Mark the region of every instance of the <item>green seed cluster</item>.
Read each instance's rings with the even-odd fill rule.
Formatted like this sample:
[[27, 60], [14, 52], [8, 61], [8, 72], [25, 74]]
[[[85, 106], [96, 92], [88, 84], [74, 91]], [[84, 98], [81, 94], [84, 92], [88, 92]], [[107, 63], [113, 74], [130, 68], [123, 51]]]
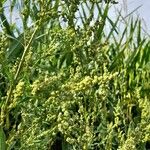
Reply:
[[[58, 141], [61, 141], [62, 149], [87, 150], [94, 150], [98, 149], [107, 150], [126, 150], [144, 149], [150, 138], [150, 104], [149, 85], [150, 81], [149, 74], [149, 63], [150, 43], [148, 39], [142, 39], [140, 32], [140, 23], [131, 21], [129, 32], [126, 26], [123, 33], [119, 33], [116, 25], [120, 18], [114, 23], [108, 16], [109, 5], [102, 3], [102, 7], [100, 1], [83, 1], [73, 0], [67, 1], [35, 0], [31, 1], [25, 0], [21, 12], [22, 21], [24, 30], [22, 34], [18, 33], [18, 38], [11, 39], [6, 36], [4, 29], [0, 39], [0, 86], [0, 96], [1, 116], [0, 116], [2, 128], [6, 133], [6, 141], [8, 149], [37, 150], [41, 150], [52, 149]], [[105, 23], [108, 21], [112, 30], [107, 35], [105, 32]], [[93, 11], [96, 7], [99, 12], [99, 16], [94, 22], [93, 18], [94, 16]], [[77, 27], [77, 14], [80, 16], [82, 27]], [[29, 18], [31, 18], [33, 24], [30, 28], [28, 24]], [[85, 5], [91, 16], [88, 17], [85, 11]], [[133, 36], [136, 29], [139, 36]], [[116, 38], [116, 34], [121, 35], [121, 39]], [[8, 55], [11, 50], [13, 54]], [[38, 26], [38, 30], [33, 29]], [[66, 26], [62, 27], [63, 22]], [[20, 50], [20, 44], [23, 44]], [[7, 80], [2, 82], [3, 78]], [[16, 41], [18, 43], [13, 45]]]

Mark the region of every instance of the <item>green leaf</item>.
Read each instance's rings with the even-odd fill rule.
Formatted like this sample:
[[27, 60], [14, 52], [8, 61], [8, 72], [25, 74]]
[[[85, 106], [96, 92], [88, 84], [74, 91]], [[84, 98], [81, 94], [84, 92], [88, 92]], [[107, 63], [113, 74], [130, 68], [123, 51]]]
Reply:
[[57, 68], [64, 68], [70, 65], [73, 59], [73, 53], [71, 52], [69, 52], [64, 54], [59, 58], [57, 66]]
[[1, 0], [0, 5], [3, 5], [6, 1], [7, 0]]
[[6, 141], [5, 143], [6, 139], [5, 134], [2, 127], [0, 127], [0, 150], [6, 150]]
[[22, 54], [22, 53], [24, 49], [23, 41], [24, 39], [23, 38], [23, 34], [21, 34], [18, 38], [14, 38], [10, 36], [8, 35], [11, 39], [12, 38], [12, 41], [10, 45], [9, 49], [7, 53], [7, 57], [9, 61], [11, 61], [16, 58], [21, 54]]

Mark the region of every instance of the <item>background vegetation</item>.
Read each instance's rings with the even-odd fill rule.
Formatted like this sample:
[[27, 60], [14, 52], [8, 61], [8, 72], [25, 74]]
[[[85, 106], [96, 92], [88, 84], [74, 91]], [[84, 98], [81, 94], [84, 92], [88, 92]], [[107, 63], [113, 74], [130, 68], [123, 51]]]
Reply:
[[[0, 35], [0, 109], [1, 113], [0, 118], [0, 149], [19, 150], [44, 150], [48, 149], [52, 150], [56, 149], [71, 150], [117, 150], [145, 150], [149, 148], [150, 138], [150, 53], [150, 39], [141, 32], [141, 23], [140, 19], [134, 20], [131, 16], [122, 28], [118, 28], [120, 21], [125, 21], [123, 16], [119, 13], [115, 21], [109, 17], [109, 9], [118, 2], [99, 1], [93, 0], [88, 1], [82, 0], [58, 0], [54, 1], [48, 0], [14, 0], [10, 1], [10, 15], [17, 6], [20, 13], [21, 23], [23, 27], [22, 31], [16, 25], [9, 22], [4, 12], [4, 0], [0, 2], [0, 15], [2, 31]], [[98, 9], [98, 15], [95, 19], [94, 9]]]

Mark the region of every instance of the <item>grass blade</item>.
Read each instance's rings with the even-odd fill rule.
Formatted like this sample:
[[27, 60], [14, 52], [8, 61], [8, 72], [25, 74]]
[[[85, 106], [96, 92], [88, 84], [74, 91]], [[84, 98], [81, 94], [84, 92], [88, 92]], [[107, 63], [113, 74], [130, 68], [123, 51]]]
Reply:
[[0, 127], [0, 150], [6, 150], [6, 143], [5, 140], [6, 142], [6, 137], [2, 127]]

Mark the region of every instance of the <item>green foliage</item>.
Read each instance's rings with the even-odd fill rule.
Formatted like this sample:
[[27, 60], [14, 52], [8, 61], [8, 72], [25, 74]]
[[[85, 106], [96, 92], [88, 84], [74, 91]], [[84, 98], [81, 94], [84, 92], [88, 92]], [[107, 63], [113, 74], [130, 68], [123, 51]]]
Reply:
[[[92, 1], [62, 1], [58, 0], [54, 2], [41, 0], [25, 1], [21, 4], [21, 15], [23, 27], [23, 33], [18, 33], [18, 37], [10, 35], [6, 27], [3, 22], [0, 45], [0, 109], [1, 113], [0, 117], [1, 121], [0, 138], [0, 146], [7, 146], [7, 149], [34, 150], [56, 149], [58, 146], [65, 150], [70, 149], [81, 150], [94, 150], [98, 149], [103, 150], [128, 150], [145, 149], [149, 142], [150, 136], [150, 77], [150, 42], [148, 38], [144, 36], [141, 30], [141, 20], [128, 19], [128, 25], [124, 27], [123, 32], [120, 33], [118, 27], [119, 21], [122, 16], [119, 15], [115, 22], [110, 18], [108, 14], [111, 3], [107, 1], [107, 3]], [[94, 6], [98, 9], [98, 17], [95, 22], [91, 25], [94, 13]], [[76, 12], [80, 15], [81, 26], [77, 27], [77, 22]], [[108, 22], [110, 29], [109, 33], [104, 32]], [[11, 11], [15, 6], [17, 1], [13, 1], [11, 5]], [[29, 17], [32, 21], [32, 26], [28, 26]], [[61, 25], [66, 22], [65, 28]], [[85, 12], [90, 12], [89, 17]], [[14, 29], [10, 32], [15, 33]]]
[[5, 134], [2, 127], [0, 129], [0, 148], [1, 150], [5, 150], [6, 148], [6, 139]]

